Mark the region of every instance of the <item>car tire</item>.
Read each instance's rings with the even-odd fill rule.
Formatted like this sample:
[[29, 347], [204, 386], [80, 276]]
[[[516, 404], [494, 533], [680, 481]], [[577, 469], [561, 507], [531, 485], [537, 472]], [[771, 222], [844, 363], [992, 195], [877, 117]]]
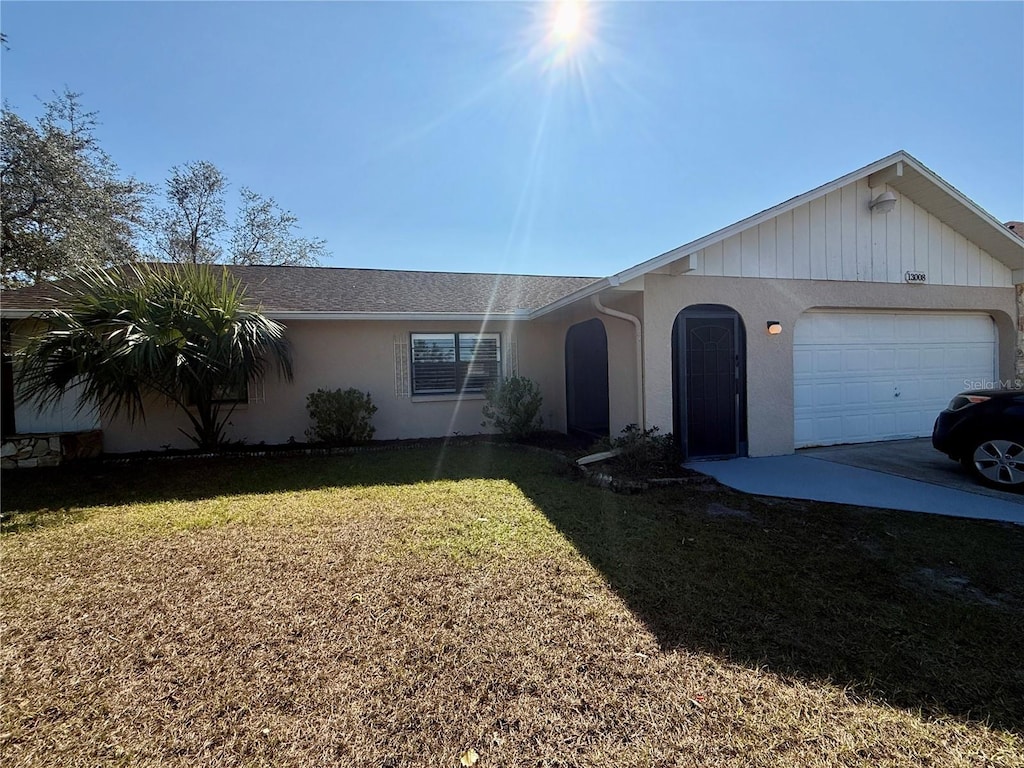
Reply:
[[1020, 492], [1024, 490], [1024, 440], [1002, 436], [971, 440], [968, 451], [962, 460], [963, 465], [978, 481], [989, 487]]

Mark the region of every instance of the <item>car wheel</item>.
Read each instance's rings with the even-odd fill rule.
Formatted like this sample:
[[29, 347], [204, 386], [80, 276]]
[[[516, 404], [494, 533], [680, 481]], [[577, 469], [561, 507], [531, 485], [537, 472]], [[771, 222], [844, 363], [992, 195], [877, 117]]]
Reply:
[[989, 439], [975, 443], [975, 447], [965, 458], [964, 464], [979, 481], [991, 487], [1009, 490], [1024, 490], [1024, 445], [1020, 439]]

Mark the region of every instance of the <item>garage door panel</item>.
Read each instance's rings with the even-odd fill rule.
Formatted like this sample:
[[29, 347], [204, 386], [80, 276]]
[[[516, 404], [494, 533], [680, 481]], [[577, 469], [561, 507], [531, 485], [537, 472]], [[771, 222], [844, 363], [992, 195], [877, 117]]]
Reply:
[[846, 384], [844, 388], [844, 402], [852, 406], [865, 405], [869, 405], [871, 401], [871, 391], [869, 382], [865, 381], [853, 381]]
[[895, 388], [893, 380], [876, 380], [868, 382], [871, 393], [871, 397], [870, 404], [877, 406], [886, 405], [890, 404], [893, 399], [893, 395]]
[[920, 380], [909, 378], [901, 378], [894, 389], [894, 400], [897, 401], [896, 405], [898, 408], [900, 403], [909, 403], [920, 402], [922, 396], [920, 384]]
[[[956, 386], [957, 380], [946, 377], [940, 378], [927, 378], [921, 381], [922, 397], [928, 400], [932, 401], [945, 399], [948, 400], [947, 394], [951, 387]], [[964, 388], [961, 386], [959, 391]]]
[[990, 381], [995, 378], [993, 368], [991, 364], [985, 369], [985, 364], [988, 359], [987, 350], [975, 348], [962, 348], [957, 349], [958, 355], [951, 349], [947, 356], [948, 367], [952, 370], [962, 370], [965, 375], [973, 375], [972, 372], [984, 369], [988, 373], [993, 375], [987, 377]]
[[838, 318], [840, 329], [837, 334], [836, 338], [843, 341], [855, 340], [874, 336], [877, 332], [871, 318], [864, 316], [843, 319], [842, 317]]
[[[897, 350], [895, 355], [896, 363], [896, 370], [901, 371], [912, 371], [916, 372], [922, 365], [922, 350], [918, 349], [910, 349], [905, 347]], [[939, 355], [939, 364], [941, 365], [943, 358], [942, 351], [938, 349]]]
[[812, 426], [817, 432], [824, 435], [826, 439], [838, 439], [842, 434], [842, 418], [838, 416], [834, 416], [817, 419]]
[[[871, 315], [866, 317], [870, 318], [869, 324], [870, 332], [867, 336], [851, 335], [852, 338], [874, 342], [890, 342], [897, 338], [901, 332], [896, 323], [896, 319], [889, 315]], [[857, 315], [843, 315], [843, 317], [857, 317]]]
[[953, 354], [948, 350], [942, 347], [931, 347], [921, 349], [918, 355], [919, 365], [921, 369], [939, 371], [948, 370], [951, 364], [956, 364], [956, 361], [960, 359], [959, 355]]
[[811, 385], [799, 385], [794, 387], [794, 406], [797, 411], [804, 410], [813, 405], [813, 401], [815, 388]]
[[838, 372], [843, 370], [842, 351], [830, 348], [825, 348], [816, 352], [814, 360], [814, 370], [819, 373]]
[[800, 318], [794, 331], [794, 433], [797, 447], [925, 436], [929, 434], [935, 417], [955, 393], [971, 386], [972, 382], [995, 379], [996, 333], [990, 316], [942, 313], [906, 313], [839, 312], [833, 313], [808, 313]]
[[921, 432], [925, 422], [927, 431], [930, 435], [932, 423], [936, 414], [933, 413], [929, 419], [925, 419], [923, 412], [919, 411], [897, 412], [895, 415], [895, 430], [896, 434], [916, 435]]
[[[921, 341], [942, 343], [950, 340], [950, 330], [949, 323], [944, 322], [943, 318], [927, 317], [919, 320], [919, 337]], [[965, 339], [959, 327], [953, 330], [960, 341]], [[967, 339], [971, 338], [968, 333]]]
[[871, 434], [871, 420], [869, 415], [865, 414], [847, 417], [844, 419], [843, 428], [843, 433], [847, 435], [855, 436], [867, 436]]
[[844, 402], [843, 395], [843, 388], [842, 383], [838, 382], [822, 383], [813, 389], [813, 405], [817, 408], [841, 408]]
[[896, 422], [894, 413], [875, 413], [871, 415], [872, 425], [872, 434], [886, 434], [895, 432], [896, 428]]
[[814, 355], [813, 351], [809, 349], [794, 349], [794, 362], [795, 370], [808, 370], [812, 364]]
[[861, 372], [870, 370], [870, 350], [863, 348], [855, 348], [847, 351], [844, 357], [844, 370], [850, 372]]
[[870, 370], [875, 371], [892, 371], [895, 367], [895, 358], [896, 360], [895, 350], [890, 348], [883, 348], [881, 349], [872, 349], [870, 352]]

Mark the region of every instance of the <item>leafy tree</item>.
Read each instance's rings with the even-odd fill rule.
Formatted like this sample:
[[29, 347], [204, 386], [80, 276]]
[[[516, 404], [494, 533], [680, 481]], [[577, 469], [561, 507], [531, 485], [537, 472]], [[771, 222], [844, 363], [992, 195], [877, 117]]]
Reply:
[[230, 251], [232, 264], [314, 265], [326, 254], [325, 240], [320, 239], [309, 239], [298, 236], [293, 230], [297, 228], [297, 216], [281, 208], [273, 198], [262, 196], [243, 186], [240, 191], [241, 203], [232, 234]]
[[250, 306], [240, 283], [223, 268], [191, 265], [132, 265], [116, 270], [88, 269], [65, 287], [67, 309], [45, 313], [46, 330], [31, 338], [17, 355], [19, 389], [41, 409], [53, 405], [72, 389], [79, 395], [79, 408], [95, 407], [103, 418], [123, 414], [132, 422], [144, 417], [143, 406], [145, 395], [162, 395], [188, 417], [192, 431], [180, 430], [202, 449], [213, 449], [224, 441], [224, 429], [236, 405], [222, 400], [224, 392], [237, 392], [272, 368], [287, 381], [292, 379], [291, 357], [283, 327]]
[[242, 186], [236, 218], [229, 229], [225, 212], [225, 199], [228, 183], [221, 171], [210, 162], [202, 161], [173, 168], [171, 177], [166, 182], [167, 207], [157, 210], [153, 215], [156, 249], [162, 257], [173, 262], [198, 264], [227, 262], [246, 265], [316, 265], [326, 253], [324, 240], [303, 238], [296, 234], [298, 217], [279, 206], [273, 198], [264, 196]]
[[157, 246], [167, 259], [174, 262], [198, 264], [218, 262], [222, 250], [218, 239], [227, 226], [224, 208], [224, 195], [227, 183], [221, 171], [210, 162], [200, 161], [172, 168], [172, 176], [166, 181], [168, 207], [157, 211], [154, 218]]
[[139, 256], [134, 244], [142, 226], [149, 187], [132, 178], [121, 178], [117, 166], [99, 146], [95, 134], [97, 113], [83, 111], [79, 94], [66, 90], [45, 105], [45, 112], [34, 125], [24, 120], [4, 104], [0, 116], [0, 170], [2, 174], [2, 193], [0, 199], [2, 282], [7, 287], [65, 276], [76, 269], [123, 263], [135, 260]]

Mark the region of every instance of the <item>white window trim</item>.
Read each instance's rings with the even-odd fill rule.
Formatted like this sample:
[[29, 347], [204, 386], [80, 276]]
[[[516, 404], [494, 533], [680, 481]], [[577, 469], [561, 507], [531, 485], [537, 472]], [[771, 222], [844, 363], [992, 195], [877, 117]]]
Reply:
[[409, 337], [408, 377], [410, 397], [415, 401], [423, 402], [433, 400], [483, 399], [485, 395], [482, 389], [426, 392], [417, 393], [415, 378], [415, 339], [452, 339], [454, 343], [456, 372], [456, 388], [459, 384], [458, 377], [459, 363], [464, 362], [459, 358], [460, 350], [460, 337], [471, 336], [494, 339], [497, 358], [497, 369], [496, 380], [500, 381], [503, 376], [505, 352], [503, 348], [503, 339], [500, 332], [454, 331], [450, 332], [410, 332]]

